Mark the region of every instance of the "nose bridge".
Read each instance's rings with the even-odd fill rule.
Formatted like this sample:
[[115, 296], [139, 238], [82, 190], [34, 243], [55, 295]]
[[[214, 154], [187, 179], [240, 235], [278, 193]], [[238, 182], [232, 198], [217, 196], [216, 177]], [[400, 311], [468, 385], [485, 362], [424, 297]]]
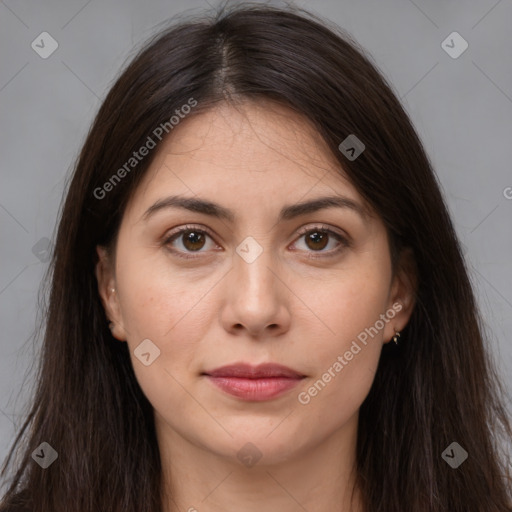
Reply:
[[246, 294], [248, 298], [255, 300], [264, 300], [267, 302], [273, 299], [275, 284], [275, 278], [274, 273], [270, 270], [273, 266], [274, 258], [271, 246], [268, 238], [266, 242], [262, 240], [258, 241], [251, 236], [248, 236], [237, 246], [234, 261], [235, 278], [240, 288], [241, 292]]

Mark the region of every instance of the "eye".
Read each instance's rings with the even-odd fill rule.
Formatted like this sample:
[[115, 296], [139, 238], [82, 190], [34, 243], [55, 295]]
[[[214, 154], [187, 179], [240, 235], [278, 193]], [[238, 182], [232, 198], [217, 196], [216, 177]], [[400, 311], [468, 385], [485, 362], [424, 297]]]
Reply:
[[[303, 229], [299, 232], [299, 238], [305, 237], [306, 252], [313, 253], [320, 253], [320, 255], [309, 254], [308, 257], [313, 259], [333, 256], [339, 253], [345, 248], [351, 245], [345, 237], [329, 228], [322, 226], [314, 226]], [[186, 254], [205, 252], [200, 250], [209, 244], [207, 244], [207, 239], [213, 242], [212, 237], [207, 230], [188, 225], [175, 231], [163, 240], [163, 245], [168, 246], [172, 246], [176, 241], [180, 241], [181, 248], [171, 247], [171, 251], [179, 257], [187, 259], [192, 259], [197, 257]], [[328, 251], [322, 251], [331, 242], [333, 237], [338, 243], [337, 247]]]
[[[345, 248], [350, 246], [348, 240], [340, 234], [324, 226], [306, 227], [299, 232], [300, 238], [305, 237], [305, 241], [306, 251], [309, 252], [308, 258], [318, 258], [334, 256], [340, 253]], [[323, 250], [332, 240], [333, 238], [338, 241], [338, 246], [331, 250], [323, 251]], [[311, 252], [315, 253], [319, 253], [321, 255], [311, 254]]]
[[184, 249], [179, 248], [178, 250], [172, 249], [170, 250], [179, 257], [189, 259], [195, 258], [195, 256], [187, 256], [185, 252], [199, 252], [206, 244], [206, 238], [211, 238], [211, 237], [206, 230], [197, 228], [193, 226], [188, 225], [172, 233], [163, 241], [164, 246], [171, 245], [174, 241], [179, 240], [181, 245]]

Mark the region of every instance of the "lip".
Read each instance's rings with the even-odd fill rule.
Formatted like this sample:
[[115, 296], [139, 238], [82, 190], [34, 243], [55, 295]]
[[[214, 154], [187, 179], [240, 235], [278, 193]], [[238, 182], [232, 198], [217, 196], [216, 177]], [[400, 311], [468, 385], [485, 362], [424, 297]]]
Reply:
[[297, 385], [305, 376], [294, 370], [282, 365], [271, 363], [267, 363], [256, 366], [244, 363], [225, 366], [209, 371], [202, 373], [217, 387], [229, 394], [247, 401], [265, 401], [280, 396]]

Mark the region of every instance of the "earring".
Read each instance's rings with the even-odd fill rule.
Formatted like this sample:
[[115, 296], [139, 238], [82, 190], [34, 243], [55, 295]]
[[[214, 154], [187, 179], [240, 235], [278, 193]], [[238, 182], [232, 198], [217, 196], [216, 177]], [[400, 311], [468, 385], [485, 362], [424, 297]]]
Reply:
[[397, 345], [398, 343], [398, 339], [400, 336], [400, 332], [397, 331], [394, 337], [393, 338], [394, 343]]
[[111, 331], [114, 327], [114, 323], [113, 322], [109, 322], [109, 328]]
[[115, 288], [111, 288], [111, 290], [114, 294], [115, 291]]

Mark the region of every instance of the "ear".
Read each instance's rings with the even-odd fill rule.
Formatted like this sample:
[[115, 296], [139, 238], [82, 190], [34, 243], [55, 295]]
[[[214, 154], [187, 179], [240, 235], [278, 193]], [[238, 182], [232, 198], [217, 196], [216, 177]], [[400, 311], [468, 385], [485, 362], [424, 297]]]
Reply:
[[126, 341], [126, 333], [122, 317], [116, 286], [116, 282], [113, 263], [109, 254], [106, 248], [98, 245], [96, 249], [99, 259], [95, 268], [95, 274], [97, 279], [99, 295], [103, 305], [107, 319], [113, 324], [111, 331], [112, 335], [120, 341]]
[[384, 331], [384, 344], [392, 340], [396, 333], [402, 331], [408, 323], [416, 302], [416, 298], [418, 279], [417, 268], [413, 252], [411, 248], [404, 248], [401, 253], [397, 265], [397, 269], [391, 286], [390, 297], [388, 305], [388, 310], [392, 310], [396, 313], [394, 317], [387, 322]]

